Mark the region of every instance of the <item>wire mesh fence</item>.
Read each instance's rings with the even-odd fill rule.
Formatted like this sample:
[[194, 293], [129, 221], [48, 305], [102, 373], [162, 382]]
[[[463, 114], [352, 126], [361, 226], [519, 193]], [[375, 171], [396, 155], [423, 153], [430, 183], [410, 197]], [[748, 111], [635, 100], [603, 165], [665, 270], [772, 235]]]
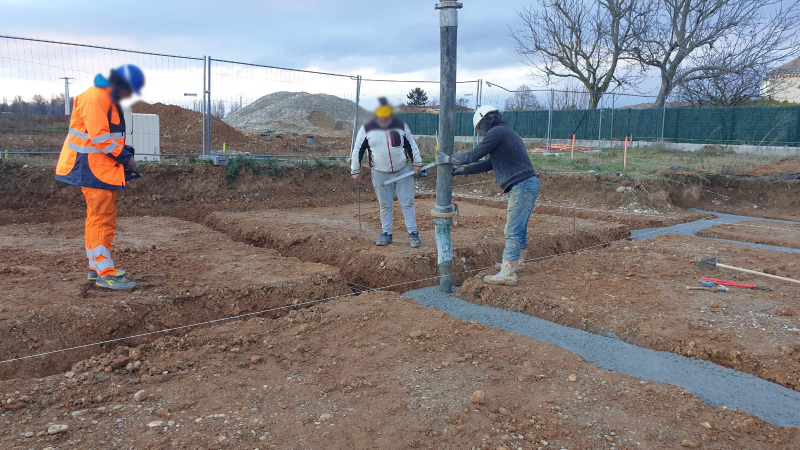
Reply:
[[326, 156], [342, 156], [348, 153], [355, 118], [358, 80], [356, 76], [276, 67], [223, 60], [210, 58], [208, 67], [210, 152], [229, 154], [247, 152], [253, 154], [277, 154], [289, 157], [314, 154]]
[[[110, 69], [125, 64], [137, 64], [147, 73], [148, 84], [143, 103], [133, 105], [133, 112], [166, 116], [170, 109], [162, 107], [169, 104], [177, 111], [192, 112], [174, 118], [191, 135], [193, 122], [202, 125], [203, 58], [171, 55], [8, 36], [0, 36], [0, 150], [5, 154], [13, 152], [59, 152], [63, 143], [69, 124], [69, 115], [75, 97], [93, 85], [97, 74], [109, 75]], [[128, 139], [132, 140], [138, 134], [144, 142], [159, 134], [160, 130], [151, 126], [152, 121], [136, 121], [128, 126]], [[163, 151], [178, 152], [199, 152], [202, 145], [176, 140], [171, 148], [152, 148], [142, 152], [142, 157]]]
[[[20, 152], [57, 153], [64, 142], [73, 98], [93, 85], [96, 74], [108, 74], [111, 68], [130, 63], [141, 66], [148, 77], [142, 100], [130, 106], [133, 114], [126, 114], [129, 137], [148, 150], [137, 149], [140, 156], [151, 153], [164, 155], [233, 154], [275, 155], [290, 158], [305, 157], [346, 158], [358, 128], [371, 117], [379, 97], [386, 97], [419, 140], [424, 154], [433, 152], [438, 131], [439, 81], [387, 80], [310, 70], [292, 69], [199, 56], [182, 56], [0, 35], [0, 153], [6, 156]], [[709, 145], [736, 145], [754, 147], [800, 147], [800, 106], [762, 107], [698, 107], [653, 96], [616, 92], [600, 94], [578, 89], [510, 89], [482, 79], [457, 82], [456, 137], [463, 147], [478, 141], [472, 122], [473, 111], [480, 105], [492, 105], [501, 110], [506, 121], [527, 140], [530, 150], [551, 153], [574, 148], [587, 151], [617, 149], [625, 144], [640, 146], [672, 144], [678, 150], [694, 150]]]

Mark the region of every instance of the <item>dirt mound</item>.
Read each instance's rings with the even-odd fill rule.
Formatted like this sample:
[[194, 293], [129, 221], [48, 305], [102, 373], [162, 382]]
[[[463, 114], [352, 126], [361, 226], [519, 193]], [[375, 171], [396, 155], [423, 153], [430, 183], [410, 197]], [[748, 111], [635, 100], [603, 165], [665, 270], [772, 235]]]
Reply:
[[[323, 134], [329, 134], [333, 132], [349, 133], [354, 117], [355, 103], [349, 100], [326, 94], [311, 94], [304, 92], [276, 92], [262, 97], [244, 108], [225, 117], [224, 121], [237, 129], [262, 132], [272, 131]], [[362, 117], [366, 117], [366, 112], [362, 111]]]
[[[160, 128], [161, 149], [163, 153], [199, 152], [202, 147], [203, 117], [202, 112], [189, 110], [175, 105], [168, 105], [160, 103], [150, 104], [141, 101], [131, 105], [132, 112], [140, 114], [154, 114], [159, 116]], [[219, 119], [212, 117], [211, 122], [211, 141], [231, 143], [244, 143], [249, 141], [250, 139]]]
[[760, 176], [779, 176], [796, 173], [800, 173], [800, 158], [794, 158], [792, 159], [785, 159], [772, 164], [766, 164], [744, 172], [745, 174]]

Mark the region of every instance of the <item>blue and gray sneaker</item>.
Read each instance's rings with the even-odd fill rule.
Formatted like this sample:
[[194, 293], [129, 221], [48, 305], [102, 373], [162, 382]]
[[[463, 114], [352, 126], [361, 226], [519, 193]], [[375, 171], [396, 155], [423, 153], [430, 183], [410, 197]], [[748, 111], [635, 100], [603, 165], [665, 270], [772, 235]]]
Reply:
[[[96, 281], [98, 277], [97, 271], [91, 270], [88, 273], [88, 275], [87, 280], [92, 281]], [[126, 274], [125, 270], [121, 269], [118, 269], [116, 275], [120, 275], [124, 276]]]
[[411, 245], [412, 248], [416, 248], [421, 247], [421, 241], [420, 241], [418, 232], [412, 232], [414, 233], [409, 233], [409, 237]]
[[392, 243], [392, 238], [393, 238], [392, 234], [389, 234], [384, 232], [377, 241], [376, 244], [378, 246], [386, 246]]
[[127, 290], [134, 289], [137, 285], [136, 281], [131, 281], [126, 278], [124, 273], [120, 274], [121, 270], [116, 275], [102, 276], [98, 277], [95, 284], [99, 287], [115, 290]]

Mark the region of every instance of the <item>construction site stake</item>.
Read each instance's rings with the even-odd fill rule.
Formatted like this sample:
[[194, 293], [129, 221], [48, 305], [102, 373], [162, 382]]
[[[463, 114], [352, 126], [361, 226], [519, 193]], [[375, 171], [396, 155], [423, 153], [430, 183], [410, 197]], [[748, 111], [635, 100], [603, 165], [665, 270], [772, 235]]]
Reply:
[[361, 211], [360, 192], [361, 194], [360, 185], [360, 175], [357, 181], [357, 197], [358, 209], [359, 231], [359, 235], [358, 237], [360, 241], [362, 238], [362, 218]]
[[[439, 151], [447, 155], [453, 155], [455, 136], [455, 110], [456, 90], [458, 9], [462, 8], [462, 4], [452, 0], [437, 3], [435, 7], [439, 11], [440, 21], [440, 91], [439, 138]], [[437, 169], [436, 203], [432, 212], [434, 219], [440, 281], [440, 291], [448, 293], [452, 292], [453, 282], [452, 278], [453, 252], [451, 236], [452, 217], [454, 213], [452, 202], [452, 164], [441, 164]]]
[[572, 140], [571, 153], [571, 159], [574, 159], [574, 153], [576, 137], [576, 134], [573, 134]]
[[623, 166], [624, 170], [627, 170], [627, 164], [628, 144], [628, 138], [626, 135], [625, 139], [624, 150], [624, 155]]

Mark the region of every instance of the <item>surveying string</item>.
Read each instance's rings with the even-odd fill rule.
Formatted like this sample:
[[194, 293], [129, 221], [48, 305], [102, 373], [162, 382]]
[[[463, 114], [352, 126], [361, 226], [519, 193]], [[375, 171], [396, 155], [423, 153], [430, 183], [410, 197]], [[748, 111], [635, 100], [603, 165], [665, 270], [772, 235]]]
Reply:
[[[374, 288], [363, 286], [364, 290], [360, 292], [344, 294], [288, 305], [216, 319], [144, 333], [65, 348], [0, 361], [0, 364], [4, 364], [57, 354], [70, 351], [93, 347], [139, 338], [207, 325], [219, 323], [260, 315], [271, 312], [312, 305], [335, 299], [355, 296], [365, 292], [381, 291], [401, 286], [439, 279], [441, 275]], [[610, 245], [615, 243], [632, 240], [632, 236], [580, 249], [546, 256], [527, 259], [522, 262], [533, 262], [581, 252]], [[493, 268], [495, 266], [488, 266], [452, 274], [459, 275]], [[660, 232], [660, 230], [654, 230], [644, 235]]]

